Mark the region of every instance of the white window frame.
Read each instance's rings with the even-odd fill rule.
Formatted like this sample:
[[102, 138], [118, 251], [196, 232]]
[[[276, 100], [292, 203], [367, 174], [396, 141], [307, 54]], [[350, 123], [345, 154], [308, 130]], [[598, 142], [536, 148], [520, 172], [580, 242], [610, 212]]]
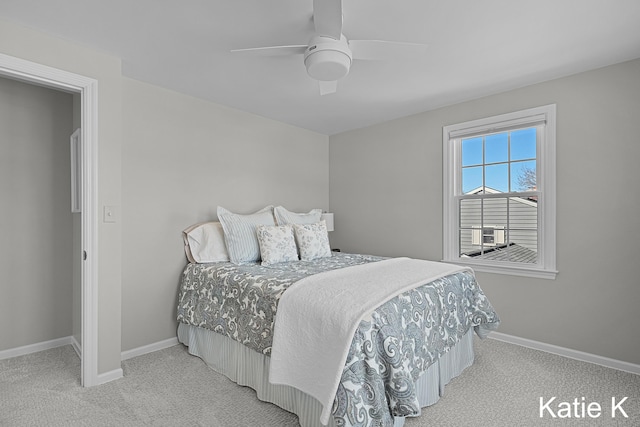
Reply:
[[[447, 126], [443, 127], [443, 261], [470, 266], [476, 271], [549, 279], [555, 279], [557, 274], [556, 263], [556, 105], [552, 104], [534, 108]], [[514, 129], [542, 125], [542, 134], [538, 137], [537, 152], [537, 176], [536, 180], [538, 196], [538, 262], [534, 264], [474, 259], [460, 257], [458, 232], [459, 221], [458, 198], [462, 193], [461, 142], [463, 138]]]

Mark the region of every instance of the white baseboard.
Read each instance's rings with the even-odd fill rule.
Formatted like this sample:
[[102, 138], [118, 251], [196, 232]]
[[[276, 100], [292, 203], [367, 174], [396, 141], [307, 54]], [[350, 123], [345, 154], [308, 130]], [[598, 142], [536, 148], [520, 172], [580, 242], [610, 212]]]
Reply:
[[[5, 350], [0, 351], [0, 360], [21, 356], [42, 351], [67, 345], [71, 345], [80, 358], [82, 354], [82, 347], [73, 336], [70, 336]], [[121, 354], [121, 359], [124, 360], [167, 348], [179, 344], [177, 337], [169, 339], [123, 352]], [[97, 385], [103, 384], [123, 377], [123, 370], [120, 368], [105, 373], [99, 374], [97, 380]]]
[[174, 346], [180, 343], [176, 337], [168, 339], [162, 341], [128, 350], [121, 353], [121, 360], [125, 360], [160, 350]]
[[496, 332], [491, 332], [488, 337], [489, 338], [538, 350], [558, 355], [577, 360], [591, 363], [635, 374], [640, 376], [640, 365], [575, 350], [545, 343]]
[[98, 374], [97, 379], [97, 381], [95, 385], [100, 385], [119, 379], [123, 377], [123, 370], [120, 368], [104, 373], [100, 374]]
[[69, 336], [65, 337], [51, 340], [33, 344], [23, 346], [11, 349], [0, 351], [0, 360], [16, 357], [28, 354], [42, 351], [67, 345], [73, 344], [73, 337]]
[[75, 336], [72, 336], [71, 339], [72, 340], [71, 344], [73, 347], [73, 348], [80, 359], [82, 359], [82, 347], [80, 343], [76, 340]]

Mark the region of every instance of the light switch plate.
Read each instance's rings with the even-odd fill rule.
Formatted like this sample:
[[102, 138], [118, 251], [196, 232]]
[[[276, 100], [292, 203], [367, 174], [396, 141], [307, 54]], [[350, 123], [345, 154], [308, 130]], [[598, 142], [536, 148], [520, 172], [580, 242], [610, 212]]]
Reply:
[[103, 222], [108, 223], [114, 223], [118, 221], [119, 220], [119, 216], [118, 207], [116, 206], [104, 206], [103, 211]]

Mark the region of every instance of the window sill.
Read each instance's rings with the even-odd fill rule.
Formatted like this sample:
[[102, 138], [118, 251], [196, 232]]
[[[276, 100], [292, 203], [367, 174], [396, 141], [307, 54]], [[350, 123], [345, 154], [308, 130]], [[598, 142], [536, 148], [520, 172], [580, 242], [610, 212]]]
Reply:
[[470, 267], [476, 272], [483, 272], [487, 273], [511, 275], [534, 278], [551, 280], [555, 280], [558, 273], [558, 270], [547, 270], [540, 268], [498, 264], [481, 263], [459, 259], [442, 261], [445, 262]]

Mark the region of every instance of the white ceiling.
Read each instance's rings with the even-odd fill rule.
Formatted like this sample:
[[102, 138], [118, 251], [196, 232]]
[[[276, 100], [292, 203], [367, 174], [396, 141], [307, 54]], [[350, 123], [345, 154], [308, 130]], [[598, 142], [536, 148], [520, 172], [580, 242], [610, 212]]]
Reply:
[[123, 75], [328, 135], [547, 80], [640, 57], [640, 0], [395, 0], [343, 0], [343, 33], [350, 39], [376, 39], [429, 44], [428, 55], [402, 62], [355, 61], [348, 76], [339, 81], [337, 93], [320, 97], [317, 84], [306, 73], [302, 57], [250, 57], [229, 53], [231, 49], [277, 45], [306, 44], [313, 33], [312, 0], [0, 0], [0, 16], [90, 46], [122, 58]]

